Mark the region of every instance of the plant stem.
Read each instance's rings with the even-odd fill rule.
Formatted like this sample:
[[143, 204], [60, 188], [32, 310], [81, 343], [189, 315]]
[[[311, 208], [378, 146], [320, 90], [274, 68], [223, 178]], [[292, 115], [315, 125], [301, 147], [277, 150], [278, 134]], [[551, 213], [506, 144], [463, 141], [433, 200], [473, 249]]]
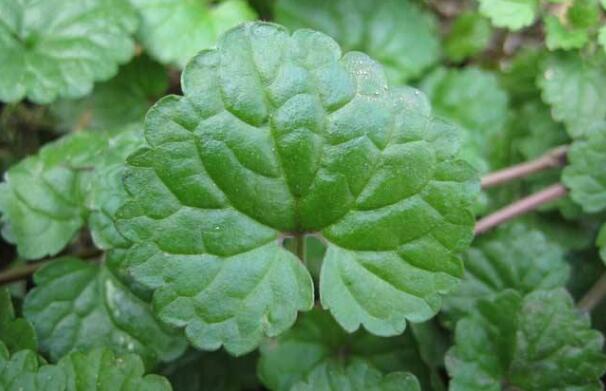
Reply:
[[295, 235], [294, 240], [295, 238], [295, 252], [298, 258], [305, 264], [305, 235], [300, 233]]
[[0, 285], [8, 284], [14, 282], [28, 278], [31, 275], [41, 267], [53, 261], [45, 261], [43, 262], [39, 262], [29, 263], [19, 267], [9, 269], [5, 271], [0, 273]]
[[516, 165], [488, 174], [481, 179], [481, 185], [483, 189], [497, 186], [511, 181], [517, 179], [523, 178], [538, 172], [548, 169], [563, 166], [566, 162], [566, 157], [569, 147], [567, 146], [561, 146], [549, 151], [539, 158], [534, 160]]
[[536, 209], [541, 206], [552, 201], [559, 199], [567, 194], [567, 190], [561, 183], [557, 183], [527, 197], [521, 199], [477, 221], [475, 228], [475, 234], [478, 235], [484, 233], [493, 228], [516, 217]]
[[596, 305], [599, 304], [606, 295], [606, 273], [603, 273], [602, 275], [595, 283], [591, 288], [582, 298], [578, 303], [577, 306], [580, 310], [588, 312], [595, 308]]

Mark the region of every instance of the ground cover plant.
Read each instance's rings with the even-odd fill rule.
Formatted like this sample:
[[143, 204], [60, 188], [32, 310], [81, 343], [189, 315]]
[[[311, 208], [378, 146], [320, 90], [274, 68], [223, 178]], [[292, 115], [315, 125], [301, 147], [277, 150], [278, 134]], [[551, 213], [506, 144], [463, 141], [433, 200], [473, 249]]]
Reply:
[[606, 3], [596, 0], [383, 0], [195, 0], [0, 0], [0, 225], [0, 390], [105, 390], [426, 390], [485, 391], [603, 390], [606, 307]]

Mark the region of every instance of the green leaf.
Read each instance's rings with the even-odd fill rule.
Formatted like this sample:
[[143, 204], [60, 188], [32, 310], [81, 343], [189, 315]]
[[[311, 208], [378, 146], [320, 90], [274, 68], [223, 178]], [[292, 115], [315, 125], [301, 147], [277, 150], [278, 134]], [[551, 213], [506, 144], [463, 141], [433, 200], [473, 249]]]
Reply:
[[41, 365], [35, 352], [28, 350], [21, 350], [10, 357], [0, 341], [0, 387], [4, 390], [51, 391], [113, 391], [117, 390], [126, 391], [171, 391], [171, 386], [165, 378], [155, 375], [144, 375], [143, 363], [137, 355], [116, 356], [108, 349], [98, 349], [87, 352], [74, 352], [64, 358], [56, 365]]
[[544, 21], [546, 33], [546, 46], [551, 50], [561, 49], [565, 50], [578, 49], [584, 47], [589, 40], [589, 36], [588, 31], [584, 28], [574, 28], [563, 24], [557, 16], [549, 15], [545, 17]]
[[569, 189], [571, 199], [581, 206], [585, 212], [592, 213], [601, 211], [606, 209], [606, 172], [603, 167], [606, 167], [606, 126], [602, 125], [596, 130], [585, 140], [578, 140], [573, 143], [568, 154], [568, 159], [569, 163], [562, 173], [562, 180]]
[[60, 258], [37, 272], [33, 278], [37, 287], [28, 292], [24, 305], [24, 314], [34, 325], [38, 334], [41, 350], [49, 355], [54, 362], [72, 351], [107, 346], [120, 353], [134, 352], [141, 356], [148, 362], [152, 363], [156, 360], [169, 361], [179, 356], [185, 349], [185, 341], [159, 323], [152, 314], [148, 304], [130, 292], [106, 267], [84, 262], [75, 258]]
[[500, 78], [500, 83], [508, 94], [513, 106], [517, 106], [526, 104], [528, 100], [540, 99], [540, 91], [536, 83], [537, 75], [540, 71], [544, 58], [548, 55], [548, 51], [530, 47], [532, 48], [523, 48], [508, 62], [504, 64], [499, 74]]
[[28, 1], [0, 0], [0, 62], [3, 66], [0, 81], [0, 101], [15, 102], [24, 98], [42, 104], [52, 103], [58, 96], [72, 98], [84, 96], [92, 90], [93, 82], [109, 79], [117, 73], [118, 64], [127, 62], [134, 53], [134, 44], [130, 35], [137, 27], [137, 17], [127, 0], [98, 0], [73, 2], [62, 0]]
[[118, 208], [125, 194], [120, 178], [125, 157], [142, 144], [142, 135], [137, 126], [112, 136], [106, 133], [80, 132], [70, 134], [44, 146], [37, 155], [29, 157], [10, 168], [5, 175], [5, 182], [0, 185], [0, 208], [4, 225], [2, 235], [8, 240], [16, 244], [19, 255], [27, 259], [36, 259], [49, 255], [55, 255], [65, 247], [82, 227], [90, 220], [93, 238], [99, 247], [108, 248], [129, 243], [115, 229], [109, 215]]
[[169, 364], [162, 372], [170, 381], [174, 391], [230, 391], [255, 390], [260, 388], [256, 373], [257, 354], [251, 354], [236, 358], [223, 351], [209, 352], [192, 351], [184, 356]]
[[317, 371], [321, 373], [328, 368], [340, 367], [342, 371], [351, 364], [359, 362], [387, 374], [402, 370], [410, 371], [420, 379], [425, 389], [430, 389], [430, 369], [421, 356], [417, 343], [410, 331], [400, 336], [388, 338], [380, 338], [363, 331], [350, 334], [343, 330], [326, 311], [315, 309], [301, 317], [293, 328], [276, 339], [268, 341], [261, 346], [261, 356], [258, 366], [259, 377], [268, 388], [274, 390], [290, 390], [296, 383], [308, 381]]
[[[462, 70], [439, 68], [422, 81], [421, 88], [429, 96], [435, 114], [451, 120], [463, 128], [462, 157], [481, 172], [489, 172], [488, 152], [491, 139], [503, 129], [507, 119], [507, 113], [508, 99], [506, 94], [501, 88], [494, 74], [475, 67], [468, 67]], [[492, 110], [485, 110], [488, 106]]]
[[0, 288], [0, 341], [3, 341], [11, 352], [15, 352], [24, 349], [37, 350], [37, 340], [34, 328], [30, 322], [22, 318], [16, 318], [10, 294], [8, 288]]
[[56, 102], [51, 106], [51, 113], [59, 119], [59, 129], [66, 131], [85, 129], [111, 130], [122, 128], [129, 123], [142, 122], [146, 112], [153, 102], [163, 95], [168, 87], [168, 77], [165, 69], [159, 64], [145, 56], [140, 56], [121, 68], [117, 76], [108, 81], [96, 85], [91, 95], [79, 100], [71, 100], [63, 99]]
[[503, 27], [514, 31], [531, 25], [535, 20], [539, 4], [538, 0], [479, 0], [480, 4], [480, 12], [491, 20], [496, 27]]
[[606, 76], [602, 69], [602, 60], [600, 56], [597, 60], [585, 60], [573, 53], [561, 53], [550, 56], [545, 62], [543, 68], [538, 78], [538, 83], [542, 90], [542, 99], [551, 106], [553, 116], [556, 120], [564, 122], [571, 137], [575, 138], [583, 136], [594, 123], [604, 120], [606, 116], [606, 106], [602, 104], [606, 99]]
[[445, 42], [445, 53], [451, 61], [460, 62], [481, 52], [488, 46], [492, 35], [492, 30], [488, 21], [478, 13], [468, 11], [457, 16], [452, 25], [448, 36]]
[[37, 155], [26, 158], [9, 169], [5, 175], [5, 182], [0, 185], [0, 208], [3, 224], [3, 237], [16, 244], [19, 254], [26, 259], [34, 259], [57, 254], [75, 235], [86, 222], [87, 212], [84, 204], [90, 182], [91, 173], [95, 163], [106, 144], [106, 139], [102, 134], [80, 132], [60, 139], [55, 142], [46, 144]]
[[344, 51], [358, 50], [366, 53], [383, 64], [390, 82], [398, 85], [420, 76], [439, 60], [440, 52], [437, 24], [431, 14], [424, 11], [411, 1], [403, 0], [389, 0], [378, 2], [371, 0], [335, 0], [331, 1], [317, 0], [300, 1], [296, 0], [278, 0], [275, 6], [276, 20], [292, 29], [309, 28], [324, 32], [334, 38], [342, 47]]
[[601, 27], [600, 28], [598, 32], [598, 36], [597, 40], [604, 50], [606, 50], [606, 25]]
[[279, 25], [251, 22], [225, 34], [215, 50], [200, 53], [186, 68], [182, 78], [185, 97], [167, 96], [152, 108], [146, 117], [145, 134], [148, 145], [130, 156], [124, 182], [131, 198], [117, 213], [117, 229], [133, 243], [123, 259], [129, 274], [155, 291], [154, 306], [161, 320], [184, 328], [193, 345], [210, 351], [224, 344], [229, 352], [241, 354], [255, 348], [264, 335], [276, 336], [293, 325], [298, 311], [311, 309], [313, 302], [312, 278], [301, 262], [281, 245], [284, 235], [318, 233], [329, 243], [320, 276], [321, 301], [349, 332], [362, 325], [375, 334], [392, 335], [403, 332], [407, 320], [423, 321], [439, 310], [440, 295], [453, 288], [463, 268], [456, 254], [470, 243], [474, 221], [470, 206], [478, 186], [473, 169], [455, 157], [457, 150], [456, 129], [426, 116], [424, 112], [408, 110], [410, 95], [390, 92], [380, 66], [359, 51], [343, 55], [334, 41], [322, 33], [300, 30], [291, 35]]
[[536, 100], [530, 100], [520, 107], [515, 113], [515, 118], [512, 125], [519, 130], [521, 134], [514, 143], [515, 147], [525, 160], [529, 160], [538, 158], [553, 148], [567, 144], [570, 140], [562, 124], [554, 121], [551, 115], [549, 108], [541, 102]]
[[551, 241], [544, 236], [541, 231], [530, 229], [524, 225], [519, 223], [512, 225], [507, 225], [492, 233], [482, 236], [475, 241], [472, 248], [468, 249], [463, 257], [465, 265], [465, 276], [458, 290], [447, 296], [444, 308], [450, 315], [456, 319], [471, 312], [480, 298], [490, 299], [505, 289], [511, 289], [523, 294], [539, 289], [549, 289], [563, 287], [568, 280], [570, 268], [558, 243]]
[[597, 0], [575, 0], [572, 4], [567, 13], [567, 17], [571, 25], [577, 28], [591, 29], [599, 22], [600, 14], [599, 6]]
[[454, 391], [501, 390], [504, 383], [513, 389], [528, 390], [601, 390], [599, 379], [606, 369], [606, 357], [601, 351], [604, 337], [598, 332], [591, 329], [588, 316], [579, 314], [574, 306], [573, 300], [564, 289], [542, 291], [538, 290], [522, 298], [517, 292], [505, 290], [492, 300], [480, 301], [477, 311], [457, 323], [454, 347], [449, 352], [446, 359], [447, 370], [452, 377], [450, 389]]
[[606, 224], [604, 224], [601, 228], [598, 235], [596, 241], [596, 245], [599, 247], [600, 251], [600, 256], [605, 263], [606, 261]]
[[214, 47], [217, 39], [223, 32], [245, 21], [256, 19], [256, 15], [252, 8], [243, 0], [227, 0], [216, 2], [212, 2], [208, 0], [198, 1], [168, 0], [130, 0], [139, 12], [142, 20], [138, 33], [138, 38], [151, 56], [162, 63], [175, 65], [181, 68], [201, 50]]
[[421, 389], [418, 382], [414, 376], [409, 373], [399, 372], [394, 372], [384, 376], [378, 371], [361, 362], [356, 362], [345, 368], [333, 363], [330, 363], [319, 367], [313, 371], [306, 382], [297, 383], [291, 390], [296, 391], [334, 390], [369, 391], [420, 391]]

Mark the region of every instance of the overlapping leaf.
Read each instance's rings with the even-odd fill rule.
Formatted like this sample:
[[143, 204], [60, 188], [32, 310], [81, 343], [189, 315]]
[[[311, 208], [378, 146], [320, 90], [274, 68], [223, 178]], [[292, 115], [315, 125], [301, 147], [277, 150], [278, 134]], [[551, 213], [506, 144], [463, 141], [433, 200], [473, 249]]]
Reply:
[[418, 77], [429, 67], [437, 62], [440, 52], [437, 27], [432, 15], [423, 11], [410, 0], [389, 0], [377, 2], [372, 0], [337, 0], [331, 1], [315, 0], [311, 1], [279, 0], [276, 4], [276, 20], [290, 28], [310, 28], [324, 32], [336, 39], [345, 51], [354, 50], [363, 51], [384, 65], [388, 78], [392, 83], [401, 84]]
[[463, 269], [456, 253], [468, 245], [474, 220], [469, 208], [478, 187], [471, 168], [455, 157], [457, 146], [455, 129], [407, 107], [416, 107], [405, 92], [391, 92], [379, 65], [360, 52], [342, 55], [336, 43], [324, 34], [303, 29], [291, 35], [278, 25], [253, 22], [231, 31], [220, 40], [217, 49], [199, 54], [186, 68], [182, 78], [185, 97], [165, 97], [146, 115], [147, 146], [129, 157], [125, 183], [131, 198], [117, 213], [118, 230], [132, 242], [124, 264], [135, 279], [155, 289], [154, 306], [162, 320], [182, 327], [195, 346], [211, 350], [223, 345], [231, 352], [241, 353], [254, 349], [264, 335], [275, 336], [293, 325], [298, 311], [310, 309], [313, 303], [312, 277], [296, 257], [280, 245], [285, 234], [319, 232], [329, 242], [320, 277], [321, 300], [346, 330], [352, 331], [363, 325], [371, 332], [382, 335], [400, 334], [408, 320], [421, 321], [430, 317], [440, 308], [440, 294], [453, 288]]
[[36, 273], [34, 279], [37, 286], [28, 293], [24, 305], [24, 314], [34, 325], [37, 331], [42, 351], [49, 354], [50, 358], [55, 361], [72, 351], [105, 346], [122, 353], [135, 352], [151, 364], [157, 360], [167, 361], [175, 358], [185, 350], [185, 341], [158, 322], [152, 314], [149, 305], [130, 292], [106, 267], [84, 262], [74, 258], [64, 258], [57, 260]]
[[138, 356], [134, 355], [115, 356], [110, 349], [97, 349], [85, 353], [79, 352], [72, 353], [64, 358], [56, 365], [45, 365], [40, 362], [36, 353], [30, 350], [22, 350], [11, 355], [0, 341], [0, 388], [4, 390], [57, 391], [170, 391], [171, 387], [167, 380], [157, 375], [144, 375], [143, 363]]
[[255, 13], [244, 0], [226, 0], [218, 2], [212, 2], [208, 0], [193, 1], [175, 0], [130, 0], [140, 13], [142, 22], [138, 34], [139, 39], [152, 57], [165, 64], [173, 64], [182, 68], [195, 54], [202, 50], [214, 47], [217, 39], [222, 33], [242, 22], [255, 19]]
[[100, 83], [95, 87], [91, 95], [79, 100], [71, 100], [65, 99], [55, 102], [51, 107], [51, 111], [59, 120], [59, 128], [66, 131], [86, 129], [108, 130], [119, 129], [133, 122], [141, 123], [147, 110], [156, 100], [164, 94], [168, 86], [168, 79], [166, 71], [161, 65], [144, 56], [140, 56], [121, 68], [117, 76], [106, 82]]
[[577, 203], [587, 212], [597, 212], [606, 209], [606, 126], [600, 126], [585, 140], [579, 140], [574, 142], [568, 154], [569, 164], [563, 171], [562, 179], [564, 183], [570, 190], [570, 196]]
[[534, 22], [538, 10], [539, 4], [538, 0], [479, 0], [480, 4], [480, 11], [491, 20], [494, 25], [498, 27], [504, 27], [514, 31], [530, 25]]
[[12, 102], [27, 98], [37, 103], [50, 103], [58, 97], [74, 98], [83, 96], [90, 92], [94, 81], [106, 80], [115, 75], [119, 64], [127, 62], [134, 53], [134, 44], [131, 35], [137, 27], [136, 14], [127, 0], [96, 0], [74, 2], [63, 0], [27, 1], [1, 0], [0, 5], [0, 63], [2, 67], [2, 76], [0, 80], [0, 100]]
[[34, 328], [30, 322], [22, 318], [16, 318], [10, 294], [7, 288], [0, 288], [0, 341], [3, 341], [8, 349], [13, 352], [25, 349], [33, 350], [37, 350], [37, 340]]
[[271, 340], [262, 345], [258, 369], [260, 378], [270, 390], [290, 390], [295, 384], [308, 381], [317, 376], [323, 377], [328, 373], [337, 372], [332, 377], [341, 378], [351, 364], [360, 363], [364, 366], [374, 368], [386, 374], [402, 370], [412, 372], [418, 377], [425, 389], [430, 389], [431, 370], [424, 362], [415, 339], [410, 332], [398, 337], [382, 338], [360, 331], [350, 335], [337, 324], [327, 312], [315, 309], [304, 315], [293, 328], [275, 340]]
[[504, 383], [509, 388], [530, 391], [561, 390], [571, 389], [580, 390], [602, 390], [599, 379], [606, 369], [606, 357], [602, 352], [603, 336], [590, 328], [589, 318], [578, 313], [569, 294], [563, 289], [532, 292], [523, 298], [515, 291], [504, 291], [492, 300], [481, 301], [477, 311], [457, 323], [454, 347], [449, 351], [446, 361], [448, 371], [452, 378], [450, 387], [452, 391], [501, 390]]
[[603, 121], [606, 117], [606, 107], [602, 103], [606, 98], [606, 75], [602, 72], [603, 62], [601, 56], [586, 60], [574, 54], [568, 53], [566, 54], [554, 54], [545, 61], [542, 71], [538, 77], [538, 83], [541, 87], [543, 100], [551, 106], [553, 117], [557, 120], [564, 122], [571, 137], [574, 138], [584, 136], [596, 122]]
[[477, 239], [472, 248], [466, 251], [463, 257], [465, 265], [465, 276], [459, 288], [445, 299], [445, 309], [452, 316], [456, 318], [468, 314], [475, 306], [478, 300], [490, 298], [506, 289], [511, 289], [525, 294], [537, 289], [549, 289], [563, 287], [566, 283], [569, 276], [569, 266], [564, 258], [564, 254], [559, 245], [549, 240], [539, 231], [531, 229], [522, 224], [516, 224], [502, 228], [495, 232]]
[[113, 226], [101, 215], [115, 209], [116, 197], [120, 199], [120, 189], [118, 175], [123, 160], [132, 150], [137, 148], [141, 139], [140, 132], [136, 129], [111, 137], [107, 134], [87, 132], [80, 132], [68, 135], [55, 142], [45, 145], [37, 155], [29, 157], [10, 168], [5, 175], [5, 182], [0, 185], [0, 211], [2, 215], [4, 238], [16, 244], [20, 255], [27, 259], [36, 259], [48, 255], [55, 255], [65, 247], [85, 224], [92, 212], [94, 216], [92, 225], [94, 238], [98, 238], [99, 246], [107, 248], [111, 240], [120, 241], [120, 236], [113, 231]]

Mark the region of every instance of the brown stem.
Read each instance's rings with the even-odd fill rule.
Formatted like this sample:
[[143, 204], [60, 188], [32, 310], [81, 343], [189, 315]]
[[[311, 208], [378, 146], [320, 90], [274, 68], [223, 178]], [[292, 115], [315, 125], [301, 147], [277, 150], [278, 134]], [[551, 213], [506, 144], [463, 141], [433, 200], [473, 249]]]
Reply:
[[491, 173], [483, 177], [481, 181], [481, 185], [484, 189], [497, 186], [511, 181], [517, 179], [523, 178], [535, 173], [548, 169], [563, 166], [566, 162], [566, 157], [569, 147], [567, 146], [561, 146], [546, 153], [539, 158], [531, 161], [509, 167], [505, 169]]
[[563, 197], [567, 194], [567, 190], [562, 184], [557, 183], [527, 197], [521, 199], [477, 221], [475, 228], [475, 234], [479, 235], [503, 223], [528, 212], [536, 209], [540, 206]]
[[595, 308], [595, 306], [601, 302], [606, 295], [606, 273], [604, 273], [595, 283], [591, 288], [581, 299], [578, 303], [577, 306], [580, 310], [588, 312]]
[[25, 279], [34, 273], [41, 267], [51, 262], [51, 261], [38, 262], [30, 263], [18, 267], [12, 268], [0, 273], [0, 285], [8, 284], [14, 282]]

